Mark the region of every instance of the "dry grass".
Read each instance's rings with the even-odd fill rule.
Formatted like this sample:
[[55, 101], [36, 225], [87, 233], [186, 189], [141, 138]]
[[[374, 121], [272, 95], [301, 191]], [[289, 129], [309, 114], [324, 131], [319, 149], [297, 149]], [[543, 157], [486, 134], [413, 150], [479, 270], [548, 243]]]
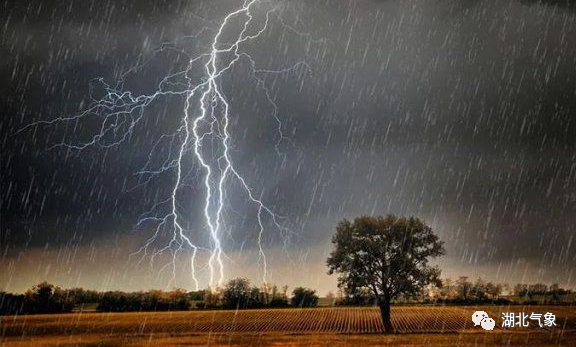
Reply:
[[415, 334], [384, 335], [370, 334], [338, 334], [330, 333], [308, 334], [264, 333], [260, 334], [248, 333], [208, 334], [207, 333], [172, 336], [161, 334], [137, 335], [108, 334], [92, 334], [65, 336], [51, 336], [11, 337], [4, 340], [0, 345], [7, 347], [47, 347], [59, 346], [63, 347], [80, 346], [160, 346], [165, 347], [188, 346], [259, 346], [324, 347], [365, 346], [392, 346], [429, 347], [508, 346], [523, 347], [560, 346], [576, 346], [576, 338], [575, 334], [567, 335], [540, 333], [516, 333], [481, 332], [475, 333]]
[[393, 307], [393, 321], [399, 334], [388, 336], [377, 334], [382, 331], [378, 310], [373, 308], [270, 309], [264, 310], [224, 311], [200, 311], [153, 313], [82, 314], [46, 315], [11, 317], [3, 317], [0, 321], [0, 328], [3, 338], [1, 345], [8, 346], [186, 346], [192, 345], [229, 346], [325, 346], [329, 347], [374, 345], [379, 346], [526, 346], [576, 346], [576, 309], [569, 307], [518, 307], [480, 307], [494, 318], [498, 326], [502, 323], [501, 312], [556, 313], [558, 328], [544, 329], [537, 327], [486, 332], [472, 324], [471, 316], [477, 307]]

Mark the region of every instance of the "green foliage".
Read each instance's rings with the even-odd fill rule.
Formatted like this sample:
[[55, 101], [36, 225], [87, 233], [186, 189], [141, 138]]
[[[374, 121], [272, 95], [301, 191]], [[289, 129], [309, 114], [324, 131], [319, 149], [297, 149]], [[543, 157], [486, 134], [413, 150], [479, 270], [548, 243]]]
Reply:
[[429, 260], [444, 254], [443, 244], [428, 226], [417, 218], [399, 218], [393, 215], [382, 217], [360, 217], [351, 222], [345, 219], [338, 224], [332, 241], [334, 249], [327, 260], [329, 274], [339, 273], [338, 285], [349, 293], [360, 293], [368, 289], [380, 307], [381, 316], [386, 332], [393, 332], [390, 314], [390, 303], [399, 296], [416, 296], [429, 284], [440, 285], [440, 268], [429, 265]]
[[336, 233], [332, 241], [334, 248], [327, 261], [330, 274], [339, 274], [338, 282], [340, 286], [350, 293], [355, 293], [367, 290], [371, 291], [373, 296], [380, 302], [390, 302], [400, 294], [415, 295], [425, 286], [429, 284], [441, 284], [439, 277], [441, 269], [429, 265], [429, 260], [444, 254], [443, 244], [428, 226], [416, 218], [398, 218], [392, 215], [382, 217], [360, 217], [351, 222], [345, 219], [337, 225]]

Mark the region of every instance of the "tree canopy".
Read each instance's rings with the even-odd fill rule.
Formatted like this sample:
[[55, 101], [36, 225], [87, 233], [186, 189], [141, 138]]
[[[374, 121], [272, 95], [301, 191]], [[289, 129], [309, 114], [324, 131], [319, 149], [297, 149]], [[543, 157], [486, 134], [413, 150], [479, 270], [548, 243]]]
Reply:
[[334, 248], [327, 261], [330, 274], [339, 274], [338, 283], [340, 287], [351, 293], [363, 290], [370, 290], [380, 307], [384, 325], [387, 332], [393, 331], [390, 318], [390, 302], [400, 294], [416, 294], [425, 286], [431, 284], [440, 285], [440, 268], [430, 265], [429, 260], [445, 254], [443, 243], [426, 223], [415, 217], [406, 218], [389, 215], [383, 217], [374, 217], [366, 216], [355, 218], [352, 222], [345, 219], [338, 223], [335, 234], [332, 241]]
[[313, 307], [317, 306], [319, 298], [315, 290], [308, 288], [302, 287], [298, 287], [293, 290], [292, 295], [291, 302], [292, 306], [303, 307]]

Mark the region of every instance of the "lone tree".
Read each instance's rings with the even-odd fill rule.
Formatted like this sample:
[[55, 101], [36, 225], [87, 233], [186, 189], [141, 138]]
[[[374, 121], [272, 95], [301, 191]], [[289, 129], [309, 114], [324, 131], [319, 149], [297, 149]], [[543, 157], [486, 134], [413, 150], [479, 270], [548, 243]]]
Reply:
[[251, 287], [248, 279], [242, 278], [237, 278], [235, 279], [231, 279], [226, 285], [223, 291], [223, 295], [222, 299], [224, 307], [233, 309], [248, 308], [256, 306], [258, 303], [258, 297], [259, 293], [256, 289]]
[[445, 254], [443, 243], [424, 222], [417, 218], [399, 218], [393, 215], [388, 215], [384, 217], [372, 217], [366, 216], [355, 218], [353, 222], [344, 219], [336, 226], [336, 233], [332, 240], [334, 248], [327, 260], [329, 274], [339, 273], [338, 286], [350, 292], [355, 292], [368, 289], [374, 296], [379, 307], [384, 327], [387, 333], [393, 333], [390, 312], [391, 301], [401, 293], [409, 295], [418, 293], [421, 288], [429, 284], [441, 285], [440, 276], [441, 271], [438, 267], [429, 265], [429, 259]]
[[315, 290], [307, 288], [302, 287], [298, 287], [293, 290], [291, 301], [291, 306], [296, 306], [301, 308], [306, 307], [313, 307], [317, 306], [319, 298]]

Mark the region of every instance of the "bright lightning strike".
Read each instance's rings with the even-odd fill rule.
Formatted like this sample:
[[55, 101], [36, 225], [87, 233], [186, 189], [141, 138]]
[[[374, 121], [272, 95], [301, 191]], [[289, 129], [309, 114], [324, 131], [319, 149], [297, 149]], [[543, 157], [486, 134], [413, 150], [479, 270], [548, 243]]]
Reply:
[[[174, 172], [175, 179], [168, 198], [156, 204], [139, 219], [137, 226], [154, 225], [153, 234], [138, 251], [143, 257], [150, 256], [151, 262], [165, 252], [171, 252], [172, 281], [176, 277], [177, 255], [187, 249], [190, 253], [190, 273], [196, 289], [200, 287], [198, 275], [198, 252], [203, 251], [210, 252], [207, 262], [209, 286], [221, 285], [225, 277], [224, 251], [222, 241], [227, 187], [232, 180], [238, 182], [257, 211], [259, 263], [262, 267], [262, 281], [267, 282], [267, 261], [263, 246], [263, 237], [265, 230], [264, 216], [270, 219], [275, 227], [284, 234], [292, 232], [283, 226], [280, 219], [253, 191], [247, 181], [236, 168], [230, 151], [232, 135], [230, 131], [231, 107], [221, 86], [221, 78], [240, 61], [245, 60], [251, 68], [251, 75], [262, 90], [273, 108], [273, 118], [278, 125], [279, 143], [285, 139], [278, 113], [278, 108], [260, 75], [289, 73], [308, 68], [307, 63], [299, 62], [291, 67], [278, 70], [256, 69], [256, 63], [248, 53], [241, 51], [242, 44], [256, 39], [268, 29], [272, 16], [276, 16], [281, 25], [299, 35], [305, 35], [286, 25], [273, 8], [267, 11], [261, 24], [254, 20], [255, 7], [260, 0], [245, 0], [240, 8], [228, 14], [216, 28], [203, 28], [198, 35], [187, 38], [197, 38], [206, 31], [215, 33], [207, 52], [189, 58], [187, 67], [183, 70], [169, 75], [162, 79], [154, 93], [135, 96], [132, 92], [123, 90], [124, 76], [143, 67], [145, 63], [138, 64], [127, 72], [116, 86], [107, 85], [102, 79], [97, 80], [104, 86], [105, 95], [80, 114], [69, 117], [60, 117], [50, 121], [40, 121], [27, 126], [73, 122], [94, 116], [101, 120], [98, 132], [88, 141], [77, 143], [62, 142], [53, 146], [77, 150], [93, 147], [111, 148], [127, 141], [133, 134], [146, 115], [145, 111], [152, 102], [163, 96], [180, 96], [185, 99], [179, 126], [174, 133], [162, 135], [152, 148], [148, 161], [138, 175], [144, 178], [140, 184], [147, 184], [153, 177], [166, 172]], [[192, 237], [194, 231], [188, 230], [179, 195], [189, 174], [184, 165], [187, 158], [193, 158], [201, 169], [201, 183], [204, 189], [203, 218], [209, 234], [210, 248], [203, 248], [194, 243]], [[164, 143], [168, 143], [169, 153], [159, 168], [152, 168], [155, 150]], [[240, 22], [240, 29], [231, 42], [224, 42], [224, 32], [232, 27], [235, 22]], [[165, 230], [172, 236], [165, 246], [149, 251]], [[202, 71], [202, 79], [196, 83], [192, 73], [200, 66]], [[174, 50], [171, 44], [164, 44], [157, 51]], [[167, 213], [157, 212], [163, 208]]]

